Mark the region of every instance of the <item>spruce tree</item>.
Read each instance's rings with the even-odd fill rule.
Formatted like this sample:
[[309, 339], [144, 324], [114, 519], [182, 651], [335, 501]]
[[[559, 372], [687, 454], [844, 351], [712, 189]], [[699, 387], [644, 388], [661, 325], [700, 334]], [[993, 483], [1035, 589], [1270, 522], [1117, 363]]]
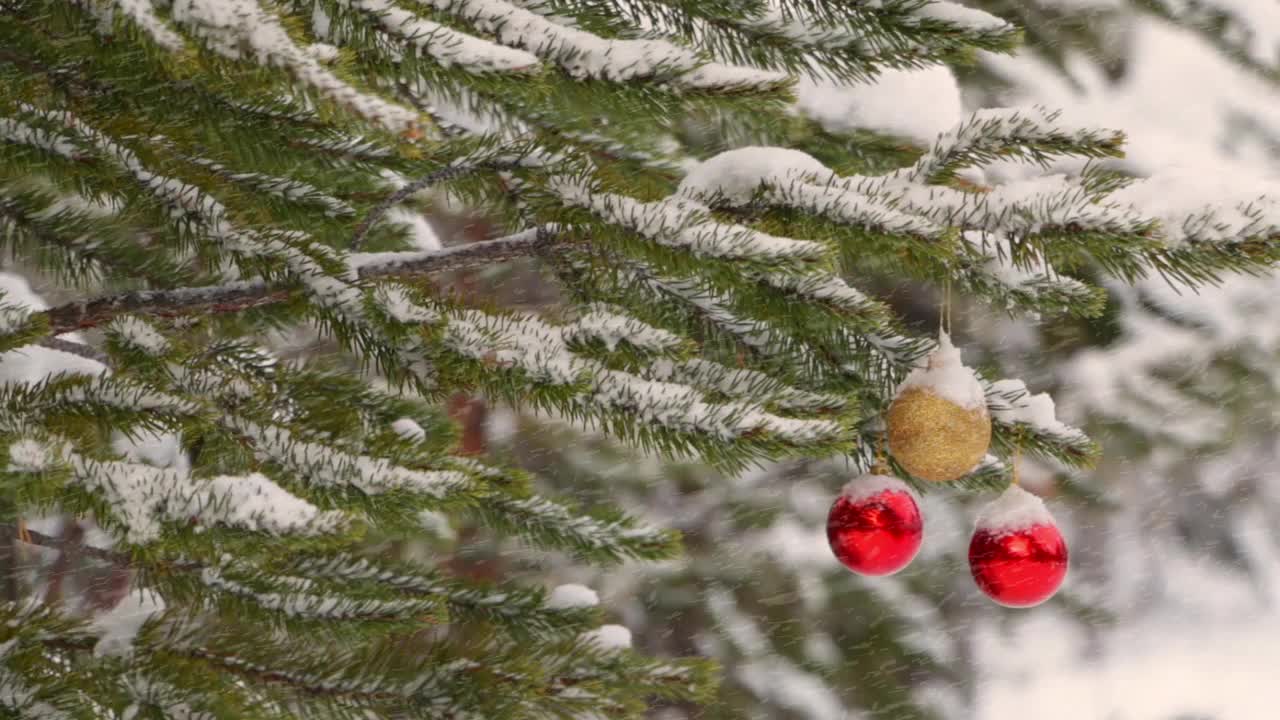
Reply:
[[[14, 271], [39, 281], [45, 303], [14, 275], [5, 282], [0, 369], [4, 422], [5, 622], [0, 632], [0, 707], [39, 717], [637, 717], [654, 701], [707, 701], [713, 672], [705, 661], [656, 659], [630, 649], [627, 629], [603, 621], [592, 592], [570, 584], [546, 591], [536, 568], [489, 583], [436, 558], [409, 564], [389, 550], [425, 535], [424, 518], [444, 518], [599, 565], [673, 558], [681, 543], [662, 518], [628, 516], [625, 493], [607, 487], [586, 502], [537, 494], [537, 479], [498, 458], [477, 459], [442, 406], [464, 392], [583, 425], [625, 448], [703, 463], [730, 484], [752, 465], [795, 457], [857, 470], [871, 463], [893, 388], [930, 351], [937, 326], [884, 301], [903, 280], [946, 289], [999, 312], [1089, 317], [1103, 311], [1103, 293], [1080, 277], [1166, 277], [1192, 286], [1276, 260], [1280, 210], [1251, 196], [1171, 196], [1168, 183], [1134, 181], [1098, 170], [989, 185], [973, 170], [998, 159], [1105, 158], [1122, 152], [1118, 133], [1063, 124], [1051, 111], [984, 111], [917, 145], [881, 128], [834, 137], [821, 122], [788, 112], [796, 77], [854, 83], [889, 72], [1013, 49], [1019, 33], [1002, 19], [946, 2], [637, 2], [605, 0], [256, 3], [252, 0], [181, 0], [177, 3], [14, 1], [0, 15], [0, 218]], [[1002, 488], [1014, 450], [1076, 468], [1097, 454], [1085, 435], [1048, 417], [1015, 380], [987, 384], [995, 453], [956, 488]], [[446, 273], [504, 268], [531, 261], [558, 299], [531, 312], [500, 308], [472, 284], [448, 285]], [[414, 232], [428, 188], [483, 214], [496, 231], [481, 241], [435, 248]], [[289, 332], [318, 339], [297, 359], [286, 345]]]

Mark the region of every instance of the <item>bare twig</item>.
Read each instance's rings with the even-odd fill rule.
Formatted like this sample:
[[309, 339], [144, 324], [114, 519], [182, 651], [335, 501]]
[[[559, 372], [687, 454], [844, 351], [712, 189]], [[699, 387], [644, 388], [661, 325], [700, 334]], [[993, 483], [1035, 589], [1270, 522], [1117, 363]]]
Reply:
[[[162, 290], [135, 291], [68, 303], [44, 311], [54, 335], [99, 326], [125, 313], [138, 313], [161, 317], [174, 317], [196, 313], [225, 314], [286, 302], [299, 290], [273, 287], [260, 280], [249, 280], [222, 285]], [[450, 247], [436, 251], [353, 254], [348, 260], [361, 278], [404, 277], [479, 266], [538, 254], [550, 248], [559, 236], [555, 227], [542, 227], [491, 240]]]
[[479, 267], [516, 258], [539, 254], [550, 248], [559, 237], [559, 227], [545, 226], [494, 239], [458, 245], [433, 251], [376, 253], [353, 255], [350, 262], [358, 271], [361, 278], [400, 277]]

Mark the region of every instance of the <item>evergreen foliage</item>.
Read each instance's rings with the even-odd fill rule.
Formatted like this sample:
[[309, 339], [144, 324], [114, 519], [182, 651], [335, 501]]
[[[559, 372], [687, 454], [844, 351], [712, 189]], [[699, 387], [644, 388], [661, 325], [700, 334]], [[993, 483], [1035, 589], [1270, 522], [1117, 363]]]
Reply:
[[[11, 258], [54, 283], [65, 300], [49, 308], [12, 280], [0, 311], [0, 421], [6, 581], [0, 633], [0, 708], [32, 717], [638, 717], [654, 702], [700, 703], [712, 697], [709, 662], [646, 658], [589, 603], [567, 602], [521, 576], [496, 586], [374, 552], [424, 534], [424, 517], [460, 517], [532, 547], [600, 565], [669, 559], [681, 550], [676, 533], [614, 509], [623, 493], [580, 504], [538, 494], [538, 480], [510, 465], [468, 456], [440, 404], [460, 391], [572, 421], [633, 448], [733, 472], [792, 456], [866, 466], [895, 385], [931, 347], [931, 327], [907, 321], [875, 291], [905, 279], [979, 298], [1001, 312], [1096, 317], [1104, 296], [1089, 279], [1163, 277], [1194, 285], [1270, 265], [1280, 253], [1280, 209], [1253, 196], [1169, 197], [1167, 185], [1096, 170], [987, 186], [974, 171], [993, 161], [1116, 157], [1120, 134], [1067, 124], [1051, 111], [981, 111], [925, 144], [874, 131], [835, 138], [817, 122], [788, 112], [795, 76], [845, 82], [1015, 47], [1016, 27], [987, 13], [944, 2], [497, 0], [317, 0], [313, 2], [13, 0], [0, 13], [0, 226]], [[1036, 412], [1023, 384], [986, 377], [997, 452], [959, 486], [986, 489], [1008, 482], [1006, 456], [1016, 449], [1072, 468], [1090, 465], [1097, 450], [1083, 433]], [[442, 272], [485, 268], [534, 257], [565, 302], [536, 314], [507, 310], [447, 287]], [[419, 209], [426, 188], [484, 212], [496, 229], [493, 239], [445, 248], [426, 246], [400, 218]], [[305, 326], [331, 343], [305, 363], [281, 362], [273, 338]], [[115, 590], [67, 586], [68, 563], [104, 568]], [[65, 518], [53, 533], [27, 527], [27, 519], [54, 511]], [[894, 639], [895, 657], [914, 664], [919, 654]], [[82, 538], [87, 518], [109, 538]]]

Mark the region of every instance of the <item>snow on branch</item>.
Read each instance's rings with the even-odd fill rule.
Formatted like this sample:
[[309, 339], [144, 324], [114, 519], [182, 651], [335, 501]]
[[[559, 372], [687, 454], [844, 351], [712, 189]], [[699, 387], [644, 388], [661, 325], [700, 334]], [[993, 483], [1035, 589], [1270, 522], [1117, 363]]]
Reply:
[[1222, 177], [1184, 171], [1171, 171], [1136, 180], [1110, 195], [1111, 202], [1130, 206], [1137, 212], [1160, 221], [1164, 242], [1175, 247], [1193, 243], [1236, 243], [1254, 240], [1280, 241], [1280, 182], [1261, 182], [1253, 178], [1236, 181]]
[[1101, 291], [1074, 278], [1060, 274], [1032, 250], [1026, 249], [1015, 258], [1014, 249], [1008, 237], [1001, 234], [976, 232], [963, 232], [963, 237], [971, 249], [987, 260], [983, 266], [966, 273], [969, 285], [985, 291], [998, 301], [1003, 293], [1006, 302], [1011, 305], [1029, 306], [1049, 310], [1064, 308], [1086, 317], [1100, 309]]
[[293, 534], [307, 536], [339, 532], [346, 528], [347, 520], [341, 511], [321, 511], [310, 503], [293, 495], [262, 475], [256, 473], [241, 477], [220, 476], [209, 479], [195, 479], [179, 469], [168, 469], [135, 462], [91, 459], [74, 453], [67, 453], [76, 482], [89, 489], [101, 492], [124, 527], [126, 540], [133, 543], [146, 543], [159, 538], [162, 522], [197, 522], [209, 526], [220, 524], [240, 529], [277, 535]]
[[423, 0], [424, 4], [455, 15], [494, 36], [504, 44], [525, 49], [557, 64], [571, 76], [580, 79], [598, 79], [620, 82], [651, 78], [668, 78], [677, 85], [692, 88], [722, 90], [757, 89], [773, 87], [787, 82], [787, 75], [768, 71], [707, 62], [692, 50], [658, 38], [627, 39], [603, 38], [583, 30], [556, 23], [540, 15], [502, 0]]
[[[276, 590], [259, 590], [246, 583], [229, 576], [225, 568], [205, 567], [200, 574], [201, 582], [214, 590], [248, 599], [261, 607], [295, 617], [331, 620], [412, 618], [435, 613], [439, 606], [438, 600], [413, 598], [386, 600], [366, 598], [352, 598], [337, 594], [324, 595], [303, 591], [283, 592]], [[259, 580], [267, 582], [278, 579], [267, 576]]]
[[909, 11], [908, 18], [918, 23], [938, 23], [963, 31], [988, 34], [1004, 34], [1014, 32], [1014, 27], [1003, 19], [979, 9], [970, 7], [946, 0], [928, 0]]
[[827, 249], [819, 243], [772, 236], [744, 226], [720, 223], [711, 219], [707, 207], [689, 199], [674, 197], [651, 203], [644, 203], [623, 195], [602, 192], [581, 181], [564, 177], [553, 179], [549, 187], [568, 205], [587, 208], [607, 222], [627, 229], [663, 245], [685, 248], [696, 255], [716, 258], [767, 261], [779, 260], [814, 261], [826, 257]]
[[1059, 437], [1074, 442], [1086, 438], [1082, 430], [1066, 425], [1057, 419], [1053, 399], [1047, 393], [1031, 394], [1023, 381], [1015, 379], [1005, 379], [990, 383], [986, 393], [987, 406], [994, 420], [1008, 424], [1020, 424], [1039, 434]]
[[938, 184], [949, 180], [959, 169], [983, 165], [999, 159], [1017, 157], [1044, 165], [1054, 156], [1070, 155], [1094, 158], [1118, 156], [1125, 138], [1122, 132], [1064, 125], [1060, 113], [1036, 107], [1028, 109], [1013, 109], [999, 108], [978, 110], [936, 139], [931, 148], [911, 167], [894, 172], [894, 177], [930, 184]]
[[687, 342], [677, 334], [651, 326], [635, 318], [621, 314], [616, 309], [605, 305], [595, 304], [573, 322], [564, 326], [561, 333], [568, 342], [592, 340], [600, 342], [611, 352], [622, 342], [636, 348], [652, 352], [668, 352], [682, 347]]
[[122, 316], [111, 322], [105, 329], [108, 334], [117, 338], [124, 344], [152, 356], [161, 356], [167, 353], [170, 348], [169, 341], [148, 323], [138, 318], [130, 316]]
[[849, 24], [839, 26], [823, 22], [822, 18], [815, 17], [796, 8], [785, 14], [782, 9], [771, 4], [760, 4], [758, 14], [747, 16], [720, 17], [717, 21], [739, 26], [753, 33], [768, 35], [784, 39], [795, 46], [809, 48], [838, 49], [853, 47], [863, 44], [874, 45], [874, 40], [865, 32], [860, 32]]
[[743, 368], [732, 368], [702, 359], [693, 359], [686, 362], [660, 361], [651, 366], [648, 372], [655, 380], [688, 384], [751, 402], [775, 406], [783, 410], [812, 412], [839, 409], [849, 402], [847, 398], [836, 395], [814, 393], [787, 386], [777, 379], [765, 373]]
[[349, 281], [330, 272], [324, 265], [334, 261], [330, 248], [310, 242], [305, 234], [293, 232], [262, 232], [238, 228], [232, 221], [227, 208], [215, 198], [196, 186], [177, 179], [157, 174], [148, 169], [136, 153], [66, 111], [45, 111], [22, 103], [24, 111], [58, 123], [72, 130], [112, 160], [159, 200], [183, 215], [196, 220], [209, 238], [231, 253], [279, 260], [307, 287], [317, 304], [338, 310], [352, 317], [358, 317], [361, 311], [359, 292]]
[[879, 308], [879, 304], [860, 291], [848, 285], [843, 279], [828, 273], [821, 273], [809, 275], [787, 275], [775, 273], [767, 273], [760, 276], [766, 284], [814, 302], [824, 304], [842, 311], [859, 314], [871, 314]]
[[[927, 186], [893, 177], [876, 180], [860, 179], [862, 186], [891, 196], [899, 207], [924, 216], [940, 224], [961, 229], [1024, 235], [1053, 231], [1094, 232], [1120, 236], [1148, 236], [1154, 223], [1125, 205], [1114, 202], [1100, 202], [1096, 192], [1082, 179], [1056, 174], [1000, 185], [981, 193], [973, 193], [942, 186]], [[858, 181], [849, 177], [841, 184], [847, 188]]]
[[330, 583], [340, 582], [354, 586], [370, 586], [387, 588], [403, 594], [440, 598], [449, 604], [451, 613], [480, 616], [501, 622], [519, 624], [522, 629], [538, 632], [556, 632], [567, 625], [572, 626], [582, 614], [565, 608], [553, 607], [540, 593], [519, 589], [468, 586], [459, 581], [442, 577], [430, 571], [400, 566], [384, 566], [365, 559], [342, 553], [332, 553], [324, 556], [306, 557], [294, 562], [291, 570], [303, 576], [321, 579]]
[[838, 423], [816, 420], [797, 420], [773, 415], [753, 406], [736, 403], [709, 403], [700, 392], [686, 385], [649, 380], [627, 372], [610, 369], [602, 363], [574, 355], [564, 341], [562, 331], [533, 317], [494, 316], [472, 310], [453, 311], [446, 329], [446, 344], [458, 353], [488, 364], [520, 369], [535, 381], [554, 385], [586, 387], [571, 397], [569, 404], [586, 417], [597, 419], [621, 410], [640, 421], [676, 432], [704, 434], [727, 442], [761, 432], [785, 442], [803, 445], [829, 440], [839, 432]]
[[[104, 417], [116, 410], [153, 420], [163, 416], [197, 416], [204, 410], [198, 401], [163, 392], [139, 381], [117, 377], [89, 377], [69, 372], [59, 372], [45, 368], [38, 381], [23, 382], [19, 377], [0, 384], [0, 403], [19, 410], [24, 415], [30, 417], [39, 414], [72, 413]], [[0, 428], [11, 422], [21, 425], [17, 416], [0, 417]]]
[[305, 49], [294, 42], [276, 15], [263, 9], [255, 0], [175, 0], [171, 14], [172, 20], [203, 40], [211, 50], [232, 59], [249, 59], [261, 65], [281, 67], [289, 71], [296, 81], [319, 92], [324, 97], [350, 110], [359, 116], [393, 132], [405, 132], [417, 127], [419, 117], [415, 111], [357, 89], [334, 74]]
[[950, 228], [1031, 234], [1046, 228], [1074, 228], [1120, 235], [1146, 235], [1152, 222], [1120, 203], [1098, 204], [1096, 194], [1081, 180], [1055, 175], [999, 186], [981, 194], [940, 186], [926, 185], [907, 175], [839, 177], [812, 157], [798, 151], [769, 148], [745, 148], [724, 152], [702, 163], [682, 181], [680, 193], [737, 206], [747, 205], [762, 191], [766, 203], [805, 210], [835, 222], [928, 239], [938, 239]]
[[[292, 202], [318, 205], [324, 208], [326, 214], [332, 217], [343, 217], [353, 215], [356, 210], [347, 203], [309, 184], [293, 178], [275, 176], [254, 172], [237, 172], [211, 159], [183, 153], [175, 153], [184, 160], [252, 190], [264, 193]], [[151, 141], [174, 148], [161, 137], [152, 137]]]
[[492, 527], [517, 534], [538, 547], [572, 552], [582, 557], [603, 560], [619, 561], [626, 558], [653, 558], [669, 556], [677, 545], [672, 532], [661, 528], [640, 524], [630, 520], [605, 520], [578, 513], [565, 506], [541, 497], [517, 498], [497, 495], [473, 510]]
[[536, 69], [540, 63], [536, 56], [522, 50], [501, 45], [460, 32], [438, 23], [420, 18], [387, 0], [345, 0], [353, 7], [375, 16], [384, 31], [403, 42], [429, 54], [445, 67], [456, 66], [473, 73], [500, 72], [524, 72]]
[[468, 484], [468, 476], [461, 472], [415, 470], [399, 466], [384, 458], [350, 453], [322, 444], [295, 439], [290, 431], [280, 426], [259, 424], [243, 418], [227, 417], [223, 419], [228, 427], [242, 434], [252, 442], [255, 454], [261, 459], [279, 464], [287, 470], [305, 479], [308, 484], [318, 487], [350, 486], [372, 495], [400, 489], [437, 498], [441, 498]]
[[4, 662], [17, 648], [19, 638], [15, 637], [0, 644], [0, 708], [7, 708], [13, 717], [35, 720], [63, 720], [72, 717], [44, 700], [36, 699], [40, 688], [31, 686], [16, 672], [5, 666]]
[[1027, 450], [1050, 457], [1071, 467], [1088, 467], [1096, 460], [1098, 448], [1084, 432], [1057, 419], [1054, 401], [1047, 393], [1031, 394], [1021, 380], [1006, 379], [985, 384], [985, 399], [997, 431], [995, 438], [1009, 451]]
[[[170, 317], [198, 313], [233, 313], [288, 301], [294, 295], [289, 289], [275, 287], [262, 280], [245, 280], [219, 285], [162, 290], [136, 291], [71, 302], [44, 311], [54, 335], [98, 326], [124, 314], [136, 313], [160, 317]], [[407, 277], [484, 265], [534, 255], [547, 249], [560, 237], [555, 228], [549, 226], [524, 231], [496, 239], [454, 246], [439, 250], [351, 254], [346, 257], [348, 267], [361, 278]], [[393, 316], [398, 296], [394, 294], [375, 299]], [[420, 313], [426, 308], [411, 309], [404, 307], [405, 312]]]
[[[155, 7], [150, 0], [113, 0], [112, 5], [116, 7], [159, 46], [172, 52], [178, 52], [183, 50], [187, 47], [184, 39], [167, 24], [155, 11]], [[89, 5], [92, 1], [87, 1], [83, 4]]]
[[25, 145], [54, 153], [70, 159], [78, 159], [81, 155], [77, 147], [66, 138], [49, 132], [12, 118], [0, 117], [0, 139], [17, 144]]
[[781, 148], [747, 147], [724, 152], [701, 163], [683, 179], [678, 192], [681, 196], [698, 199], [713, 205], [746, 206], [763, 193], [765, 203], [794, 207], [827, 217], [837, 222], [871, 228], [887, 233], [908, 234], [928, 238], [938, 237], [943, 229], [927, 219], [905, 213], [866, 194], [851, 192], [832, 184], [838, 177], [820, 162], [803, 152]]

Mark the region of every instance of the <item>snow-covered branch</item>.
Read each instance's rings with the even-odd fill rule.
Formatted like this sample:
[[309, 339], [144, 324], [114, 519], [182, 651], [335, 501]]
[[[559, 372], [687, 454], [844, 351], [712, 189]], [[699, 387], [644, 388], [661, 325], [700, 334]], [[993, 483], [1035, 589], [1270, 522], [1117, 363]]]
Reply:
[[[123, 314], [134, 313], [163, 317], [172, 317], [200, 313], [234, 313], [288, 301], [294, 294], [290, 289], [273, 286], [262, 280], [249, 280], [217, 285], [169, 290], [137, 291], [66, 303], [44, 311], [54, 335], [99, 326]], [[454, 246], [440, 250], [351, 254], [348, 258], [349, 265], [362, 279], [405, 277], [482, 266], [515, 258], [532, 256], [549, 249], [560, 236], [555, 228], [538, 228], [491, 240]]]

